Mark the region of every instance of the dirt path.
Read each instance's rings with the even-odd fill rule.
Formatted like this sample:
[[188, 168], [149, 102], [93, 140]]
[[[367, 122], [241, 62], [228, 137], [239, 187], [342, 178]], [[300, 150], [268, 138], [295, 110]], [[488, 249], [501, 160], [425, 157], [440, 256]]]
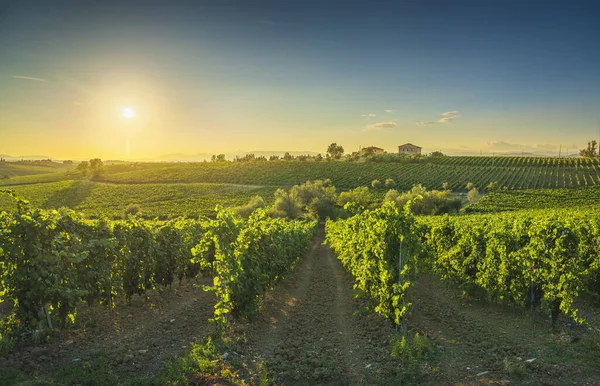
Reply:
[[389, 360], [389, 341], [394, 331], [388, 322], [374, 315], [354, 316], [361, 304], [353, 298], [351, 278], [343, 269], [328, 246], [323, 245], [324, 231], [322, 226], [306, 257], [295, 267], [293, 275], [282, 283], [267, 301], [265, 311], [260, 320], [247, 325], [248, 346], [246, 352], [257, 363], [263, 362], [276, 379], [278, 385], [318, 384], [339, 385], [373, 384], [384, 374], [389, 373], [389, 366], [397, 367], [399, 363]]

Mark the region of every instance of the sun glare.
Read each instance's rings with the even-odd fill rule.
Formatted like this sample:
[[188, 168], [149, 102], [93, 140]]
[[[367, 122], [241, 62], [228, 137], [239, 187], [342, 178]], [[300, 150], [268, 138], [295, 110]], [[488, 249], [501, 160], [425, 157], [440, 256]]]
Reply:
[[132, 108], [126, 107], [128, 108], [123, 109], [122, 114], [126, 119], [130, 119], [134, 117], [135, 117], [135, 112]]

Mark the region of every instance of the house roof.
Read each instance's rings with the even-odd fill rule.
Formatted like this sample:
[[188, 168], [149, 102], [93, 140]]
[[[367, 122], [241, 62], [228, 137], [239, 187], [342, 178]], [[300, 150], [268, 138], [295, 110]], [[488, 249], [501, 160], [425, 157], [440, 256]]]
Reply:
[[400, 145], [397, 147], [411, 146], [421, 149], [421, 147], [414, 145], [410, 143], [405, 143], [407, 144]]

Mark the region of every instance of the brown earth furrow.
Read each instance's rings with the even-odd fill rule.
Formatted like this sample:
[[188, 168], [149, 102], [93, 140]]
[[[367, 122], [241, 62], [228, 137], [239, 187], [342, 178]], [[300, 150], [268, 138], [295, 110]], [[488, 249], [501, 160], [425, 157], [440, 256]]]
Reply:
[[265, 310], [260, 319], [248, 325], [246, 355], [252, 356], [257, 363], [264, 363], [279, 385], [362, 385], [378, 383], [381, 372], [390, 372], [389, 366], [398, 366], [397, 362], [389, 361], [389, 342], [393, 329], [388, 322], [374, 315], [355, 316], [355, 312], [362, 304], [353, 298], [352, 279], [343, 269], [327, 245], [323, 245], [324, 230], [322, 225], [309, 252], [297, 265], [292, 275], [281, 284], [265, 304]]

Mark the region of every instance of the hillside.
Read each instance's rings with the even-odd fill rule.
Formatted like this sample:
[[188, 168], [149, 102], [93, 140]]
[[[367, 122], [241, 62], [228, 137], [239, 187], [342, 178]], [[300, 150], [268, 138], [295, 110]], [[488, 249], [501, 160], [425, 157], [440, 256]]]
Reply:
[[[67, 207], [81, 212], [88, 216], [106, 216], [110, 218], [121, 218], [128, 207], [133, 204], [139, 205], [143, 216], [147, 218], [163, 218], [181, 216], [192, 217], [213, 215], [216, 205], [231, 207], [247, 204], [250, 199], [256, 195], [260, 195], [266, 200], [271, 200], [275, 189], [270, 187], [196, 183], [186, 184], [147, 184], [139, 185], [98, 183], [86, 180], [75, 181], [71, 180], [50, 183], [11, 187], [18, 195], [30, 201], [33, 206], [45, 209], [56, 209], [62, 207]], [[0, 211], [5, 210], [10, 211], [15, 209], [14, 200], [7, 196], [0, 195]]]
[[384, 157], [384, 162], [344, 161], [325, 162], [303, 161], [233, 162], [170, 164], [155, 164], [150, 168], [137, 168], [132, 170], [110, 173], [104, 177], [104, 181], [116, 183], [187, 183], [191, 182], [230, 183], [256, 185], [289, 186], [317, 179], [330, 179], [335, 186], [341, 189], [349, 189], [359, 186], [369, 185], [375, 179], [383, 181], [389, 178], [394, 179], [396, 189], [407, 190], [416, 184], [422, 184], [430, 189], [440, 188], [443, 183], [447, 182], [452, 190], [463, 191], [467, 182], [472, 182], [482, 191], [491, 181], [497, 181], [503, 186], [512, 189], [565, 188], [598, 185], [600, 178], [600, 169], [597, 160], [520, 157], [447, 157], [412, 159], [402, 159], [395, 157], [393, 163]]

